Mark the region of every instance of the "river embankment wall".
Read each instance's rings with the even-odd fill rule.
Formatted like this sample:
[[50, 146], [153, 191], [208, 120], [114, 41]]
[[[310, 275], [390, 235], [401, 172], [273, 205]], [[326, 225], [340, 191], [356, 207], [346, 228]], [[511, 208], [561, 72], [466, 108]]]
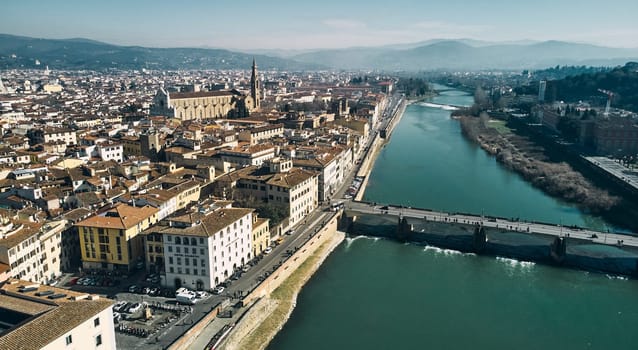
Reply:
[[363, 198], [369, 180], [369, 176], [374, 166], [374, 164], [381, 150], [389, 140], [392, 132], [400, 121], [404, 113], [408, 103], [404, 100], [388, 122], [388, 124], [385, 128], [384, 138], [381, 133], [376, 133], [372, 141], [368, 150], [364, 156], [357, 171], [356, 176], [363, 179], [358, 191], [354, 197], [354, 200], [359, 201]]
[[281, 329], [289, 318], [295, 306], [298, 293], [330, 254], [345, 238], [345, 233], [337, 231], [340, 213], [336, 214], [311, 238], [270, 275], [256, 288], [242, 299], [242, 303], [250, 308], [233, 330], [221, 348], [226, 350], [243, 349], [264, 349]]

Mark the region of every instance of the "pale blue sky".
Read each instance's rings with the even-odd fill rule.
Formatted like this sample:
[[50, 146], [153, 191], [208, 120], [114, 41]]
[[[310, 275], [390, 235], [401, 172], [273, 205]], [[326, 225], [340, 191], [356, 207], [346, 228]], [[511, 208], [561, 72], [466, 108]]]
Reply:
[[116, 0], [104, 1], [82, 0], [7, 0], [2, 3], [0, 14], [0, 33], [49, 38], [83, 37], [116, 44], [162, 47], [207, 46], [247, 49], [282, 48], [291, 49], [366, 46], [414, 42], [436, 38], [469, 38], [493, 41], [502, 41], [528, 39], [537, 40], [565, 40], [621, 47], [638, 47], [638, 0], [539, 0], [527, 1], [505, 0], [395, 0], [375, 1], [321, 0], [317, 1], [295, 0], [153, 0]]

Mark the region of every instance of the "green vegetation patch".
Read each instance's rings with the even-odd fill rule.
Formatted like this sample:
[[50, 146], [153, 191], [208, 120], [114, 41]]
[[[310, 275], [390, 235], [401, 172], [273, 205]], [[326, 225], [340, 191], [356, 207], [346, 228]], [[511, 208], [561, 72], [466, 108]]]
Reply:
[[501, 120], [496, 120], [492, 119], [485, 125], [488, 127], [494, 129], [500, 134], [505, 135], [509, 134], [512, 132], [510, 128], [505, 124], [508, 122]]

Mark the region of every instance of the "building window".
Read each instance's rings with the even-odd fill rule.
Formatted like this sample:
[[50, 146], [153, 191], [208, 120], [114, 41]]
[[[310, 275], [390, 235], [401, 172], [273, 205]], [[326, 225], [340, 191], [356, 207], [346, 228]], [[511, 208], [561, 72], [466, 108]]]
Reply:
[[67, 335], [65, 339], [66, 341], [66, 345], [68, 345], [72, 344], [72, 335], [68, 335], [68, 337]]
[[95, 318], [94, 321], [94, 327], [96, 327], [100, 325], [100, 321], [99, 317], [97, 318]]
[[101, 335], [97, 335], [95, 339], [96, 346], [100, 346], [102, 343], [102, 339]]

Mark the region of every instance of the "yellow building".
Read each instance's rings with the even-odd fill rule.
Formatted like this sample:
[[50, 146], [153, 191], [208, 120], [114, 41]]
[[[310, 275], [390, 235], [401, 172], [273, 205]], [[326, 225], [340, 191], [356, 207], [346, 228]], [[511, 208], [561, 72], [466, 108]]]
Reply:
[[137, 235], [157, 222], [158, 209], [150, 206], [135, 207], [124, 204], [120, 204], [109, 210], [76, 223], [79, 234], [82, 264], [84, 268], [110, 269], [108, 270], [118, 269], [129, 270], [144, 258], [144, 243], [142, 237]]
[[253, 256], [257, 256], [263, 252], [270, 244], [269, 219], [262, 218], [258, 218], [256, 214], [253, 217], [252, 235], [251, 236], [252, 238]]
[[123, 146], [123, 150], [124, 154], [129, 155], [142, 155], [142, 150], [141, 145], [140, 138], [135, 136], [123, 136], [120, 140], [120, 142]]
[[201, 184], [196, 181], [189, 180], [182, 183], [176, 185], [168, 189], [167, 192], [171, 193], [176, 199], [176, 206], [175, 210], [181, 209], [185, 207], [192, 202], [196, 202], [199, 201], [201, 189]]

